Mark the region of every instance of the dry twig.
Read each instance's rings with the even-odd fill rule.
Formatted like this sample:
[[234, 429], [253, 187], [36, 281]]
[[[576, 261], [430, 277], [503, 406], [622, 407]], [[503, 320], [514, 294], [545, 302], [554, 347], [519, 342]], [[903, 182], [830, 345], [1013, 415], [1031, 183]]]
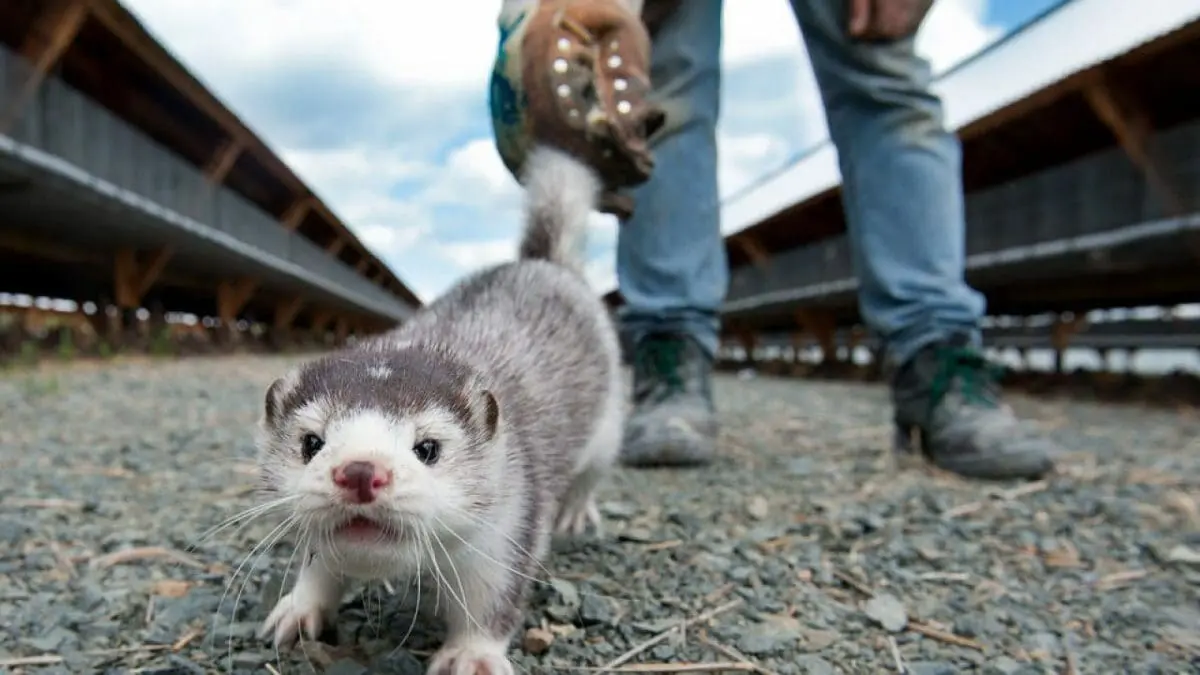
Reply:
[[1097, 580], [1094, 585], [1097, 590], [1111, 590], [1126, 585], [1131, 582], [1145, 578], [1149, 573], [1145, 570], [1127, 570], [1107, 575]]
[[163, 547], [155, 546], [151, 547], [141, 547], [117, 551], [91, 560], [91, 568], [101, 569], [120, 564], [151, 558], [167, 558], [181, 564], [204, 570], [205, 564], [181, 552]]
[[938, 629], [928, 625], [910, 619], [907, 628], [926, 637], [940, 641], [949, 644], [974, 649], [981, 652], [985, 652], [985, 646], [980, 642]]
[[680, 671], [619, 671], [613, 670], [639, 654], [666, 640], [677, 631], [683, 631], [693, 625], [705, 622], [742, 604], [742, 599], [738, 598], [688, 619], [683, 620], [678, 624], [639, 644], [617, 657], [601, 668], [598, 672], [682, 672]]
[[995, 493], [988, 499], [970, 502], [948, 510], [943, 514], [943, 518], [950, 519], [970, 514], [980, 510], [993, 500], [1004, 502], [1012, 500], [1047, 489], [1049, 483], [1045, 480], [1040, 480], [1022, 485], [1011, 489]]
[[904, 675], [908, 672], [901, 654], [899, 650], [898, 645], [894, 637], [890, 635], [887, 638], [890, 651], [896, 667], [896, 672], [900, 675]]
[[3, 506], [17, 508], [65, 509], [72, 510], [82, 509], [84, 505], [82, 501], [49, 498], [51, 499], [37, 499], [9, 498], [2, 501]]
[[[57, 665], [65, 662], [65, 657], [55, 654], [44, 654], [35, 656], [0, 659], [0, 668], [8, 668], [26, 666]], [[85, 651], [81, 653], [85, 656], [106, 657], [171, 650], [171, 645], [155, 645], [140, 645], [131, 647]]]
[[599, 668], [570, 666], [566, 667], [560, 666], [556, 667], [578, 672], [615, 673], [690, 673], [713, 672], [754, 672], [755, 668], [753, 664], [737, 662], [713, 662], [709, 663], [648, 663], [636, 664], [611, 668], [606, 666]]
[[874, 591], [865, 583], [857, 579], [848, 573], [844, 572], [840, 570], [834, 569], [832, 575], [869, 598], [874, 596]]
[[749, 658], [734, 648], [717, 642], [711, 639], [706, 633], [702, 632], [699, 638], [700, 641], [721, 654], [726, 657], [751, 666], [751, 670], [762, 675], [779, 675], [774, 671], [770, 670], [755, 663]]

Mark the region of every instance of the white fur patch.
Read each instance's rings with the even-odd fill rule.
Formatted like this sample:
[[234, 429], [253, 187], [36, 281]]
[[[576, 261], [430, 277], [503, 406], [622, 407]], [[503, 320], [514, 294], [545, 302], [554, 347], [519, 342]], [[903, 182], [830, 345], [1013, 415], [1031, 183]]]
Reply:
[[327, 449], [331, 456], [336, 456], [337, 463], [348, 461], [386, 458], [390, 462], [394, 462], [400, 452], [407, 454], [414, 440], [415, 431], [412, 422], [396, 420], [376, 410], [365, 409], [352, 412], [335, 420], [329, 427], [326, 433]]
[[379, 365], [368, 368], [368, 375], [377, 379], [387, 379], [391, 377], [393, 373], [392, 369], [383, 365]]

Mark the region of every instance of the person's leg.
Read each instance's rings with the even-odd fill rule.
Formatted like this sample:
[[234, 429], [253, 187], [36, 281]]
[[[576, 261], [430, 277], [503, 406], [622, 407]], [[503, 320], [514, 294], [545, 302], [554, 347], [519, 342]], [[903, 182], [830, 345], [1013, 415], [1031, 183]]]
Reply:
[[636, 201], [633, 216], [620, 225], [617, 250], [617, 280], [625, 303], [620, 314], [621, 328], [631, 349], [634, 372], [634, 409], [627, 423], [621, 458], [628, 465], [705, 463], [714, 453], [717, 426], [710, 393], [709, 375], [718, 340], [718, 311], [726, 293], [728, 272], [723, 239], [720, 232], [715, 127], [719, 111], [721, 24], [721, 0], [689, 0], [665, 19], [654, 35], [651, 74], [654, 96], [665, 108], [668, 122], [650, 139], [657, 164], [649, 181], [630, 192]]
[[925, 449], [939, 466], [966, 475], [997, 478], [1040, 475], [1051, 468], [1049, 442], [1021, 429], [1007, 408], [1000, 404], [992, 370], [979, 353], [979, 322], [985, 311], [985, 299], [965, 282], [965, 222], [958, 139], [944, 128], [942, 103], [930, 89], [931, 74], [928, 63], [914, 52], [914, 39], [875, 44], [852, 41], [847, 37], [847, 3], [843, 0], [792, 0], [792, 4], [814, 68], [843, 177], [842, 195], [859, 287], [859, 302], [864, 321], [884, 339], [887, 359], [893, 370], [892, 390], [898, 441], [916, 430], [923, 436]]

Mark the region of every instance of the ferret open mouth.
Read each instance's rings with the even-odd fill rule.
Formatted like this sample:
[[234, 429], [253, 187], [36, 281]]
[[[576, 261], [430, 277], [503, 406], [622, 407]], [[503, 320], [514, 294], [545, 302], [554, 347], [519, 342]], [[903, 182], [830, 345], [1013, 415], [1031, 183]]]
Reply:
[[394, 540], [398, 538], [398, 533], [395, 529], [363, 516], [354, 516], [335, 527], [334, 534], [338, 536], [357, 540], [376, 539]]

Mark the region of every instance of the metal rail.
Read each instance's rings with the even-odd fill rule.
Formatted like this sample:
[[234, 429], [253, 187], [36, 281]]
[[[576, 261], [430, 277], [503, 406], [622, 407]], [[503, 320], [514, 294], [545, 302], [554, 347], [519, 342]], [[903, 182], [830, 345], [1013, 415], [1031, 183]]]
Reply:
[[[407, 319], [414, 309], [397, 296], [376, 285], [302, 235], [285, 229], [281, 223], [231, 190], [208, 182], [200, 170], [53, 76], [45, 81], [8, 136], [0, 135], [0, 170], [13, 179], [2, 196], [11, 205], [19, 201], [27, 188], [48, 188], [54, 193], [78, 193], [80, 198], [109, 208], [96, 210], [94, 219], [47, 226], [58, 236], [70, 236], [75, 227], [84, 241], [95, 238], [95, 227], [110, 227], [124, 235], [138, 237], [149, 247], [171, 240], [182, 247], [181, 255], [202, 258], [209, 266], [262, 268], [270, 278], [293, 288], [333, 298], [371, 314], [395, 320]], [[0, 106], [10, 101], [30, 74], [29, 62], [0, 46]], [[131, 228], [128, 221], [148, 218], [158, 227]], [[210, 270], [218, 279], [231, 275], [230, 269]], [[15, 227], [10, 221], [0, 227]]]
[[[1155, 349], [1180, 350], [1200, 349], [1200, 319], [1150, 320], [1128, 320], [1096, 322], [1070, 336], [1068, 349], [1121, 350]], [[1053, 324], [1030, 326], [998, 326], [983, 328], [983, 344], [989, 349], [1053, 349]], [[805, 350], [818, 346], [816, 340], [808, 335], [802, 336], [797, 344], [792, 333], [772, 332], [756, 335], [756, 347], [791, 350], [795, 345]], [[851, 330], [838, 330], [835, 339], [839, 349], [851, 343]], [[873, 336], [864, 336], [857, 342], [861, 346], [872, 350], [879, 346], [879, 340]]]

